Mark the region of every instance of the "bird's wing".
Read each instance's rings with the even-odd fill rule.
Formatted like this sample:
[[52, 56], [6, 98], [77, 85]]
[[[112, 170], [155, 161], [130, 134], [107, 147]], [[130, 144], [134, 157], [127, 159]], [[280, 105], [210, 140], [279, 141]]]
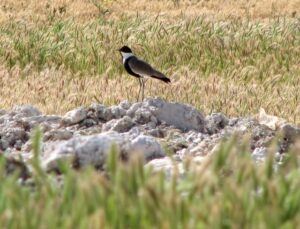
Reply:
[[128, 62], [128, 64], [132, 71], [137, 74], [141, 76], [152, 76], [156, 71], [147, 63], [135, 57], [132, 57]]

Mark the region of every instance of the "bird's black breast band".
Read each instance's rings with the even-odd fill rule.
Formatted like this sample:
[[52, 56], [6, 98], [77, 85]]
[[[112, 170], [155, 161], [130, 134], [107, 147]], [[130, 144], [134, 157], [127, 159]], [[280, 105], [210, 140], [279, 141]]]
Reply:
[[137, 74], [132, 71], [129, 65], [129, 61], [133, 58], [135, 57], [132, 57], [134, 56], [130, 57], [129, 58], [125, 60], [124, 66], [126, 70], [129, 74], [134, 76], [140, 78], [141, 76]]

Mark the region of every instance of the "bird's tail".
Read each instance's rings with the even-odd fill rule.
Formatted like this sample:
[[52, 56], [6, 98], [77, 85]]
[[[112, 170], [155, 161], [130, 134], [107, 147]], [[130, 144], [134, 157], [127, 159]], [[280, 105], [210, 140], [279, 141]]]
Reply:
[[166, 83], [170, 83], [172, 81], [170, 79], [165, 76], [165, 75], [160, 72], [156, 71], [155, 73], [151, 75], [151, 77], [161, 80]]

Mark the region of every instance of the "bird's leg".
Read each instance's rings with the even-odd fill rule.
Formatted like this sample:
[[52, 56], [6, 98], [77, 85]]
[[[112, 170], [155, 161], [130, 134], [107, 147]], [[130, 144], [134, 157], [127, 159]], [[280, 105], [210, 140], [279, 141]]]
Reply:
[[138, 78], [139, 82], [139, 87], [140, 85], [137, 99], [137, 102], [139, 102], [140, 94], [142, 86], [142, 82], [140, 77]]
[[145, 84], [145, 80], [146, 79], [142, 78], [142, 103], [144, 99], [144, 90]]

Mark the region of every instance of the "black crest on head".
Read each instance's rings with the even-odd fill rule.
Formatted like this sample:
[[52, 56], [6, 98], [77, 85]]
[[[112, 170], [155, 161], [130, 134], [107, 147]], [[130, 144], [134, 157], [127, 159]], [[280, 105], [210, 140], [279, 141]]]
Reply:
[[128, 53], [132, 53], [131, 49], [127, 46], [124, 46], [118, 50], [121, 52]]

